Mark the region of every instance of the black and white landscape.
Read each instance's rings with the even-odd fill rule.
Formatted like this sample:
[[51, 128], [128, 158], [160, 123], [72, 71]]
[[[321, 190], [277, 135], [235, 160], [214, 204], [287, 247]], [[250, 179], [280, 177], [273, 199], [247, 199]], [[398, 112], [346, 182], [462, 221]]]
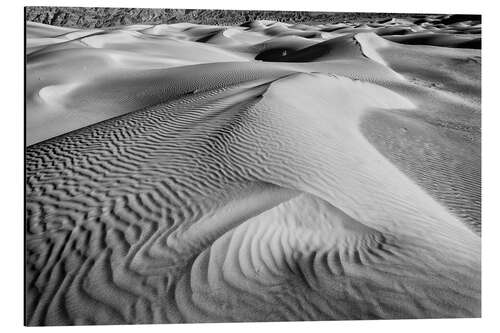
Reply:
[[27, 325], [61, 325], [420, 318], [481, 317], [481, 17], [472, 15], [332, 13], [231, 12], [203, 10], [164, 10], [27, 7], [26, 12], [26, 268], [25, 312]]

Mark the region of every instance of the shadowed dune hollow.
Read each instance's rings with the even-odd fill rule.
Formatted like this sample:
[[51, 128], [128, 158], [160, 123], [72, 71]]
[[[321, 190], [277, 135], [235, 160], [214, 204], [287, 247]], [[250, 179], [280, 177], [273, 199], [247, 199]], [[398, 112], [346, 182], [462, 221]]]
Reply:
[[358, 24], [350, 23], [311, 25], [256, 21], [237, 26], [211, 26], [186, 23], [126, 26], [84, 30], [27, 22], [26, 31], [26, 324], [31, 325], [117, 324], [153, 323], [480, 317], [481, 147], [481, 22], [467, 17], [430, 15]]

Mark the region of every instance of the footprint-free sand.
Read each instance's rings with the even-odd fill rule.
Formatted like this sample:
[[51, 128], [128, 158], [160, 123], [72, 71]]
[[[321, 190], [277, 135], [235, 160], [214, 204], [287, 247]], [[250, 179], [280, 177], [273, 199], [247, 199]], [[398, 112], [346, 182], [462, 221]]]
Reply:
[[367, 24], [296, 25], [262, 20], [238, 26], [208, 26], [187, 23], [125, 26], [104, 29], [82, 30], [27, 22], [26, 105], [26, 323], [30, 325], [115, 324], [199, 322], [476, 317], [481, 315], [480, 297], [481, 191], [481, 26], [479, 21], [448, 22], [434, 15], [424, 19], [395, 19]]

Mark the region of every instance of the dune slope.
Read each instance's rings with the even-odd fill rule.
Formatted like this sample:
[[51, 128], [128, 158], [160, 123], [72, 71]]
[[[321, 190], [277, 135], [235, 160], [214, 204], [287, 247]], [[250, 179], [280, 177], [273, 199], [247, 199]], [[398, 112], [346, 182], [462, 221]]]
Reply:
[[436, 17], [357, 24], [306, 26], [263, 21], [236, 27], [219, 27], [188, 24], [127, 26], [95, 33], [28, 23], [26, 195], [26, 321], [28, 325], [114, 324], [251, 321], [479, 317], [481, 313], [480, 162], [480, 50], [452, 44], [417, 46], [399, 42], [385, 36], [406, 36], [444, 24], [449, 35], [478, 22], [449, 22]]

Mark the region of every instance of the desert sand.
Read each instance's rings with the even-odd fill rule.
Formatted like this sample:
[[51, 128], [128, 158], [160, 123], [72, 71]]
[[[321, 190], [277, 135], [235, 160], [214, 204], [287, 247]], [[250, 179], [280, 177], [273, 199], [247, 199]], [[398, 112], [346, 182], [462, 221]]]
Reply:
[[481, 121], [481, 23], [436, 15], [423, 18], [394, 19], [361, 24], [347, 23], [317, 25], [293, 24], [262, 20], [234, 26], [212, 26], [186, 23], [124, 26], [101, 29], [77, 29], [27, 22], [26, 107], [26, 324], [31, 325], [117, 324], [199, 322], [477, 317], [481, 316]]

